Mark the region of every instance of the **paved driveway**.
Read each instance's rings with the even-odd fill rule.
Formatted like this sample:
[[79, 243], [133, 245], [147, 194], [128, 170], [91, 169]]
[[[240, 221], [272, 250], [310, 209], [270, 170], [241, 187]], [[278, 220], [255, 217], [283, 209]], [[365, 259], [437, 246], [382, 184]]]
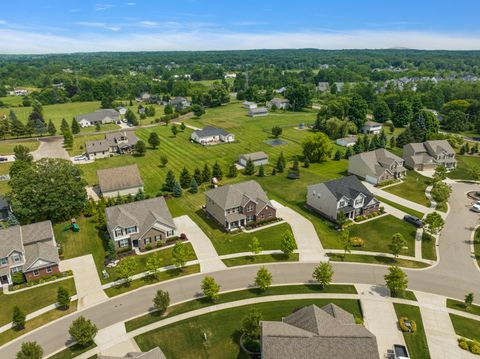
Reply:
[[63, 159], [70, 160], [68, 153], [63, 146], [63, 138], [43, 138], [39, 139], [40, 145], [37, 150], [32, 152], [33, 157], [35, 161], [37, 161], [43, 158], [59, 158]]

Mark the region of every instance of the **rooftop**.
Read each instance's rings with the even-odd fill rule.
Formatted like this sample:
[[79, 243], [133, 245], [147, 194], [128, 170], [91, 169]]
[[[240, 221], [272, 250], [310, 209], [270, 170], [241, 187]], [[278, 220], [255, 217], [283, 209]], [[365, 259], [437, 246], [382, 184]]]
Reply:
[[97, 171], [97, 175], [99, 182], [99, 186], [102, 193], [107, 192], [143, 186], [143, 182], [139, 173], [138, 166], [135, 164], [126, 166], [106, 169], [102, 169]]

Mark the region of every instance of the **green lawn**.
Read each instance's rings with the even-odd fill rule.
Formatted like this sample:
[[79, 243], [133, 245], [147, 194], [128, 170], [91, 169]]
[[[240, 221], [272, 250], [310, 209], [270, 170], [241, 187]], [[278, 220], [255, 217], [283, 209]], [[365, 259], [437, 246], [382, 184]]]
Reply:
[[377, 199], [382, 202], [400, 210], [404, 212], [414, 216], [418, 218], [422, 218], [424, 215], [424, 213], [415, 210], [397, 203], [389, 200], [385, 198], [378, 196], [376, 196]]
[[228, 259], [223, 259], [223, 263], [228, 267], [253, 264], [290, 261], [298, 261], [299, 257], [298, 253], [294, 253], [287, 257], [283, 254], [275, 254], [261, 255], [240, 257]]
[[[6, 163], [0, 163], [0, 175], [4, 175], [9, 173], [10, 168], [13, 163], [14, 162], [10, 162]], [[5, 194], [9, 192], [10, 190], [9, 181], [0, 181], [0, 194]]]
[[209, 306], [241, 300], [245, 299], [276, 295], [298, 294], [305, 293], [332, 293], [357, 294], [356, 288], [352, 285], [329, 285], [322, 289], [318, 284], [305, 284], [302, 285], [273, 286], [264, 291], [257, 288], [252, 288], [245, 290], [241, 290], [220, 294], [218, 301], [214, 303], [205, 298], [201, 298], [189, 301], [169, 307], [167, 312], [162, 317], [156, 311], [125, 322], [127, 333], [136, 329], [158, 321], [162, 319], [188, 312]]
[[[169, 325], [139, 336], [135, 338], [141, 350], [146, 351], [160, 345], [167, 358], [171, 359], [180, 358], [184, 359], [195, 358], [220, 358], [225, 359], [232, 358], [247, 358], [238, 345], [240, 334], [241, 321], [250, 311], [254, 309], [261, 313], [263, 320], [278, 320], [292, 313], [295, 309], [313, 304], [321, 306], [331, 303], [335, 303], [351, 313], [358, 318], [362, 317], [359, 301], [355, 300], [298, 300], [264, 303], [234, 308], [211, 313]], [[207, 342], [204, 338], [205, 332], [207, 336]]]
[[30, 149], [30, 151], [33, 151], [37, 149], [39, 145], [38, 141], [33, 140], [31, 141], [26, 141], [10, 142], [6, 142], [0, 141], [0, 155], [5, 155], [14, 154], [13, 150], [15, 146], [20, 145], [24, 146]]
[[475, 230], [474, 245], [474, 252], [476, 260], [479, 266], [480, 266], [480, 228], [477, 228], [476, 232]]
[[425, 177], [414, 171], [408, 171], [407, 174], [403, 180], [403, 183], [383, 189], [388, 192], [416, 203], [429, 207], [430, 203], [425, 194], [425, 190], [428, 185], [429, 178]]
[[454, 314], [449, 314], [454, 328], [457, 335], [476, 341], [480, 341], [480, 321], [475, 320]]
[[22, 291], [12, 294], [6, 294], [0, 293], [0, 326], [9, 323], [12, 319], [13, 307], [18, 306], [26, 315], [47, 306], [56, 303], [57, 295], [57, 291], [60, 286], [62, 286], [68, 290], [71, 296], [72, 295], [76, 294], [75, 284], [73, 278], [37, 287], [32, 288], [28, 290]]
[[395, 310], [398, 320], [402, 317], [406, 317], [416, 322], [417, 330], [415, 333], [403, 333], [404, 338], [409, 352], [412, 359], [429, 359], [430, 357], [427, 341], [423, 325], [421, 314], [419, 308], [416, 306], [408, 305], [404, 304], [394, 303]]
[[464, 302], [452, 299], [447, 299], [447, 307], [449, 308], [458, 310], [466, 312], [480, 316], [480, 306], [477, 305], [473, 305], [468, 308], [468, 310], [464, 303]]
[[480, 157], [468, 156], [456, 155], [457, 163], [457, 168], [453, 171], [448, 174], [448, 177], [454, 179], [472, 180], [473, 179], [468, 171], [470, 167], [476, 166], [480, 166]]
[[386, 265], [397, 265], [401, 267], [412, 268], [425, 268], [429, 266], [429, 265], [425, 263], [412, 260], [397, 259], [395, 260], [392, 258], [380, 256], [367, 255], [351, 254], [347, 254], [344, 259], [342, 254], [335, 254], [327, 253], [328, 257], [333, 261], [337, 261], [356, 262], [373, 264]]
[[432, 260], [436, 261], [435, 260], [437, 259], [436, 250], [436, 243], [435, 239], [423, 239], [422, 237], [422, 258]]
[[54, 355], [49, 357], [49, 359], [69, 359], [74, 358], [96, 347], [96, 344], [93, 343], [93, 344], [87, 347], [82, 347], [78, 345], [74, 345], [69, 347]]

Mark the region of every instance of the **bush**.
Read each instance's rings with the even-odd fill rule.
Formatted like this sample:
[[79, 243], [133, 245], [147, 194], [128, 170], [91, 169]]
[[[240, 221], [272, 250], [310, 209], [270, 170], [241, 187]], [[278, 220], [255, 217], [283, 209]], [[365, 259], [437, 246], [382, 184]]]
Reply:
[[458, 339], [458, 344], [461, 349], [465, 350], [469, 350], [469, 346], [466, 340], [464, 339], [466, 338], [462, 338]]
[[14, 285], [22, 284], [25, 280], [23, 272], [19, 271], [21, 272], [17, 272], [13, 274], [12, 275], [12, 281]]
[[351, 240], [350, 238], [353, 247], [362, 247], [364, 244], [364, 240], [362, 238], [358, 237], [351, 237]]
[[[411, 320], [406, 317], [401, 317], [399, 320], [399, 325], [403, 333], [404, 332], [412, 333], [416, 332], [416, 325], [415, 321]], [[411, 326], [410, 329], [406, 324], [406, 322], [409, 322]]]
[[146, 251], [152, 250], [152, 245], [151, 244], [147, 244], [144, 248], [145, 252]]
[[187, 240], [188, 239], [185, 233], [181, 233], [179, 238], [182, 240]]

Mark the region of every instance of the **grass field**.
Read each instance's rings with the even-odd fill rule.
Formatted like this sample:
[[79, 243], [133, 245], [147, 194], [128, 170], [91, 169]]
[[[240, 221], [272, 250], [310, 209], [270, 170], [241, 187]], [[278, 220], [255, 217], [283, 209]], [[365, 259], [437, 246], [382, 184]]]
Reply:
[[377, 199], [382, 202], [400, 210], [404, 212], [414, 216], [421, 219], [424, 215], [424, 213], [415, 210], [397, 203], [389, 200], [385, 198], [378, 196], [376, 196]]
[[448, 177], [454, 179], [472, 180], [473, 179], [469, 172], [469, 168], [476, 166], [480, 166], [480, 157], [468, 156], [456, 155], [457, 163], [457, 167], [453, 172], [448, 173]]
[[419, 204], [429, 207], [430, 203], [425, 194], [425, 190], [428, 185], [427, 183], [429, 179], [425, 177], [414, 171], [408, 171], [408, 172], [404, 179], [403, 178], [403, 183], [383, 189], [386, 191], [393, 194]]
[[28, 141], [10, 142], [6, 142], [0, 141], [0, 155], [5, 155], [14, 154], [13, 150], [15, 146], [20, 145], [27, 147], [32, 151], [36, 150], [39, 146], [39, 142], [35, 140], [31, 140], [33, 141]]
[[480, 341], [480, 321], [453, 314], [449, 314], [454, 328], [457, 335], [476, 341]]
[[328, 256], [332, 261], [339, 261], [354, 262], [374, 264], [385, 265], [397, 265], [401, 267], [410, 268], [423, 268], [428, 267], [428, 264], [412, 260], [397, 259], [395, 260], [392, 258], [380, 256], [365, 255], [355, 254], [347, 254], [344, 259], [342, 254], [333, 254], [329, 253]]
[[[253, 309], [261, 313], [263, 320], [278, 320], [292, 313], [295, 309], [312, 304], [316, 304], [320, 307], [329, 303], [334, 303], [348, 311], [358, 318], [362, 318], [359, 302], [355, 300], [325, 300], [295, 300], [278, 302], [264, 303], [234, 308], [211, 313], [180, 322], [146, 333], [135, 338], [141, 350], [146, 351], [160, 345], [165, 355], [171, 359], [180, 358], [184, 359], [195, 358], [208, 358], [212, 359], [219, 358], [225, 359], [234, 358], [248, 358], [240, 349], [238, 342], [240, 335], [241, 320]], [[207, 336], [207, 342], [204, 338], [205, 332]]]

